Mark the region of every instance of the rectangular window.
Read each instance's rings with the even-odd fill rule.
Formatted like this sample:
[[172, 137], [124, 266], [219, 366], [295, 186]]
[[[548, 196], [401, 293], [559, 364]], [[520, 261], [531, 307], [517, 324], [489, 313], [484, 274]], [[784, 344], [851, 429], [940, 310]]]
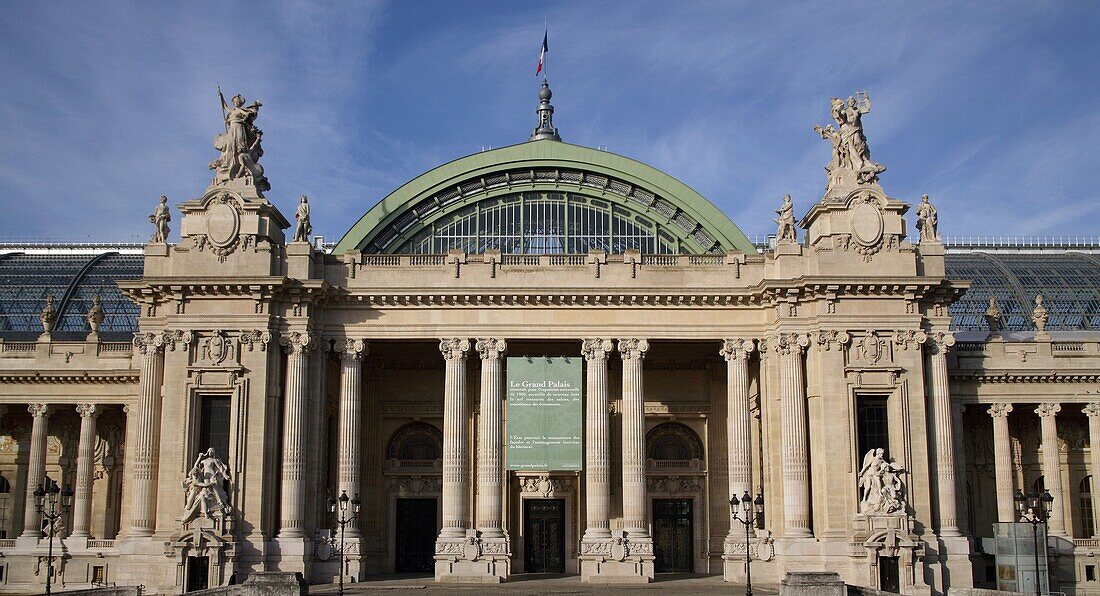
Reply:
[[883, 448], [889, 454], [889, 445], [887, 411], [887, 398], [883, 396], [857, 396], [857, 435], [858, 457], [862, 458], [870, 449]]
[[98, 566], [92, 566], [92, 583], [95, 585], [101, 585], [105, 584], [106, 580], [105, 571], [105, 566]]
[[212, 447], [215, 451], [215, 456], [225, 462], [229, 462], [230, 402], [230, 398], [226, 396], [202, 396], [201, 401], [200, 429], [198, 449], [202, 451]]
[[1085, 565], [1085, 581], [1096, 581], [1096, 565]]

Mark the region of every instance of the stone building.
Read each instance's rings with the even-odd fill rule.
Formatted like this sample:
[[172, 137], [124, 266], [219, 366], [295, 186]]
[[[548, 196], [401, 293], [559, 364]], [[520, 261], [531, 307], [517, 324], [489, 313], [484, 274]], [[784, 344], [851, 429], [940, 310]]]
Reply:
[[[823, 197], [782, 203], [775, 237], [755, 245], [713, 204], [671, 176], [629, 158], [560, 141], [546, 85], [540, 92], [539, 123], [528, 142], [463, 157], [411, 179], [368, 211], [334, 247], [311, 241], [310, 202], [302, 196], [293, 223], [270, 202], [256, 126], [260, 105], [231, 102], [210, 186], [179, 205], [179, 239], [173, 242], [167, 199], [153, 212], [154, 236], [145, 246], [34, 245], [2, 247], [0, 266], [0, 588], [10, 592], [38, 589], [45, 582], [53, 533], [55, 581], [67, 588], [105, 583], [138, 584], [163, 594], [223, 584], [259, 570], [300, 570], [311, 582], [364, 581], [381, 572], [433, 572], [438, 581], [495, 582], [538, 570], [574, 573], [591, 582], [645, 582], [666, 571], [720, 574], [742, 582], [747, 549], [756, 581], [776, 582], [789, 570], [838, 570], [847, 582], [910, 594], [944, 594], [948, 586], [995, 586], [993, 523], [1017, 521], [1013, 493], [1043, 488], [1053, 497], [1048, 543], [1054, 583], [1066, 593], [1100, 593], [1096, 560], [1100, 423], [1100, 245], [941, 243], [936, 210], [926, 198], [915, 208], [885, 191], [862, 128], [867, 96], [832, 103], [833, 124], [816, 130], [833, 145]], [[562, 358], [583, 371], [582, 464], [579, 469], [510, 469], [507, 357]], [[34, 488], [55, 484], [75, 489], [72, 507], [47, 526], [35, 507]], [[748, 528], [731, 518], [730, 496], [763, 496], [764, 511]], [[363, 503], [360, 514], [340, 532], [327, 501], [345, 492]]]

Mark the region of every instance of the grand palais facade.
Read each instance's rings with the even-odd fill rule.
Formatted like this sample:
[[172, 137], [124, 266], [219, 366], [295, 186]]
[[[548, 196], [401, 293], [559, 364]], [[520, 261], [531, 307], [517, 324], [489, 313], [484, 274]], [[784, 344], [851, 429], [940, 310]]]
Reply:
[[[0, 588], [11, 593], [41, 589], [52, 563], [56, 588], [139, 584], [163, 594], [233, 583], [256, 571], [300, 571], [309, 582], [366, 581], [387, 572], [433, 573], [438, 582], [498, 582], [536, 571], [578, 574], [584, 582], [643, 583], [664, 572], [710, 573], [743, 583], [748, 552], [754, 581], [777, 582], [789, 571], [835, 570], [849, 583], [909, 594], [943, 594], [949, 586], [994, 586], [1023, 569], [998, 560], [994, 524], [1019, 521], [1015, 492], [1049, 491], [1047, 542], [1052, 587], [1071, 594], [1098, 593], [1100, 438], [1100, 246], [943, 244], [933, 201], [889, 196], [883, 167], [871, 159], [861, 117], [871, 109], [866, 95], [833, 100], [829, 126], [817, 127], [827, 174], [823, 196], [777, 199], [776, 235], [755, 245], [713, 204], [671, 176], [630, 158], [561, 141], [545, 83], [531, 140], [457, 159], [418, 176], [375, 204], [334, 246], [312, 240], [305, 196], [292, 217], [275, 208], [260, 157], [259, 104], [236, 97], [225, 106], [225, 133], [216, 135], [212, 183], [195, 198], [155, 207], [151, 242], [140, 246], [4, 245], [0, 259]], [[72, 502], [54, 522], [40, 516], [34, 489], [72, 488]], [[731, 495], [763, 503], [750, 525], [731, 517]], [[357, 499], [362, 509], [340, 532], [341, 507], [328, 504], [343, 493]]]

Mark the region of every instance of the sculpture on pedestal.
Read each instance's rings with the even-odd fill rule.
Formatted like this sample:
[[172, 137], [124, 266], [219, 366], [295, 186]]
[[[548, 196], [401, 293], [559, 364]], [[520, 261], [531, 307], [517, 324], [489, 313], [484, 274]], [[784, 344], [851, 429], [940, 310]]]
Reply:
[[101, 305], [101, 297], [96, 293], [93, 297], [92, 307], [88, 311], [85, 318], [92, 334], [98, 334], [102, 323], [105, 317], [105, 314]]
[[1003, 328], [1003, 314], [997, 303], [996, 296], [990, 296], [989, 301], [989, 305], [984, 314], [984, 317], [990, 330], [990, 336], [998, 335]]
[[937, 210], [929, 202], [929, 196], [926, 194], [922, 196], [921, 202], [916, 209], [917, 221], [917, 226], [919, 233], [921, 242], [926, 242], [939, 241], [940, 239], [938, 232], [938, 219]]
[[824, 127], [815, 126], [814, 130], [823, 138], [831, 141], [833, 148], [833, 156], [831, 161], [826, 167], [828, 174], [827, 190], [842, 185], [869, 184], [877, 184], [879, 174], [885, 171], [885, 167], [871, 160], [866, 137], [863, 129], [861, 117], [870, 111], [871, 105], [867, 92], [859, 92], [845, 101], [840, 98], [832, 98], [830, 112], [839, 129], [835, 129], [831, 124]]
[[159, 203], [152, 214], [149, 217], [150, 222], [154, 224], [154, 234], [150, 239], [150, 243], [166, 243], [170, 231], [168, 223], [171, 220], [170, 211], [167, 205], [167, 196], [161, 195]]
[[1043, 296], [1039, 293], [1035, 299], [1035, 306], [1032, 313], [1032, 320], [1036, 328], [1037, 334], [1045, 334], [1045, 328], [1050, 315], [1043, 304]]
[[228, 471], [224, 463], [216, 457], [214, 449], [210, 448], [198, 457], [182, 484], [185, 489], [185, 497], [184, 512], [179, 522], [186, 524], [200, 516], [212, 517], [229, 513], [231, 508], [222, 483], [229, 480]]
[[310, 208], [306, 196], [302, 194], [296, 213], [296, 225], [292, 242], [308, 242], [310, 233], [312, 235], [312, 227], [310, 221]]
[[774, 222], [778, 224], [776, 239], [777, 243], [796, 243], [797, 239], [792, 200], [789, 194], [784, 196], [781, 208], [775, 211], [779, 216]]
[[51, 333], [56, 322], [57, 317], [56, 310], [54, 306], [54, 298], [52, 294], [47, 294], [46, 299], [46, 304], [40, 313], [39, 317], [43, 328], [43, 332], [47, 334]]
[[215, 171], [214, 184], [221, 184], [238, 179], [243, 179], [246, 184], [251, 184], [260, 192], [271, 189], [265, 176], [263, 167], [258, 163], [263, 154], [261, 143], [263, 133], [255, 124], [262, 101], [255, 101], [245, 107], [245, 98], [239, 94], [233, 96], [231, 105], [227, 103], [219, 88], [218, 94], [221, 104], [225, 126], [225, 132], [216, 136], [213, 145], [222, 155], [208, 165], [210, 169]]
[[882, 448], [878, 448], [868, 451], [864, 458], [862, 467], [859, 473], [859, 486], [861, 490], [860, 513], [869, 513], [888, 514], [904, 512], [905, 508], [903, 492], [904, 487], [899, 474], [904, 469], [893, 462], [887, 461]]

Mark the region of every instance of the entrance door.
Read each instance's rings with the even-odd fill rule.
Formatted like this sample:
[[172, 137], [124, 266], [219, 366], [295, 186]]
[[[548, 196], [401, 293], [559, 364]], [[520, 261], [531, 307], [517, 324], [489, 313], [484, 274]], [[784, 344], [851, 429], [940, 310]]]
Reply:
[[655, 572], [693, 572], [692, 533], [693, 512], [691, 499], [653, 499], [654, 521]]
[[565, 504], [563, 499], [525, 499], [524, 504], [524, 537], [525, 571], [530, 573], [537, 572], [564, 572], [565, 552]]
[[437, 501], [433, 498], [398, 498], [396, 502], [396, 530], [395, 571], [400, 572], [430, 572], [434, 570], [434, 556], [437, 527], [436, 517], [437, 509]]
[[896, 593], [900, 593], [899, 561], [897, 557], [879, 557], [880, 589], [885, 592]]
[[208, 589], [209, 558], [206, 556], [192, 556], [188, 557], [187, 572], [187, 592]]

